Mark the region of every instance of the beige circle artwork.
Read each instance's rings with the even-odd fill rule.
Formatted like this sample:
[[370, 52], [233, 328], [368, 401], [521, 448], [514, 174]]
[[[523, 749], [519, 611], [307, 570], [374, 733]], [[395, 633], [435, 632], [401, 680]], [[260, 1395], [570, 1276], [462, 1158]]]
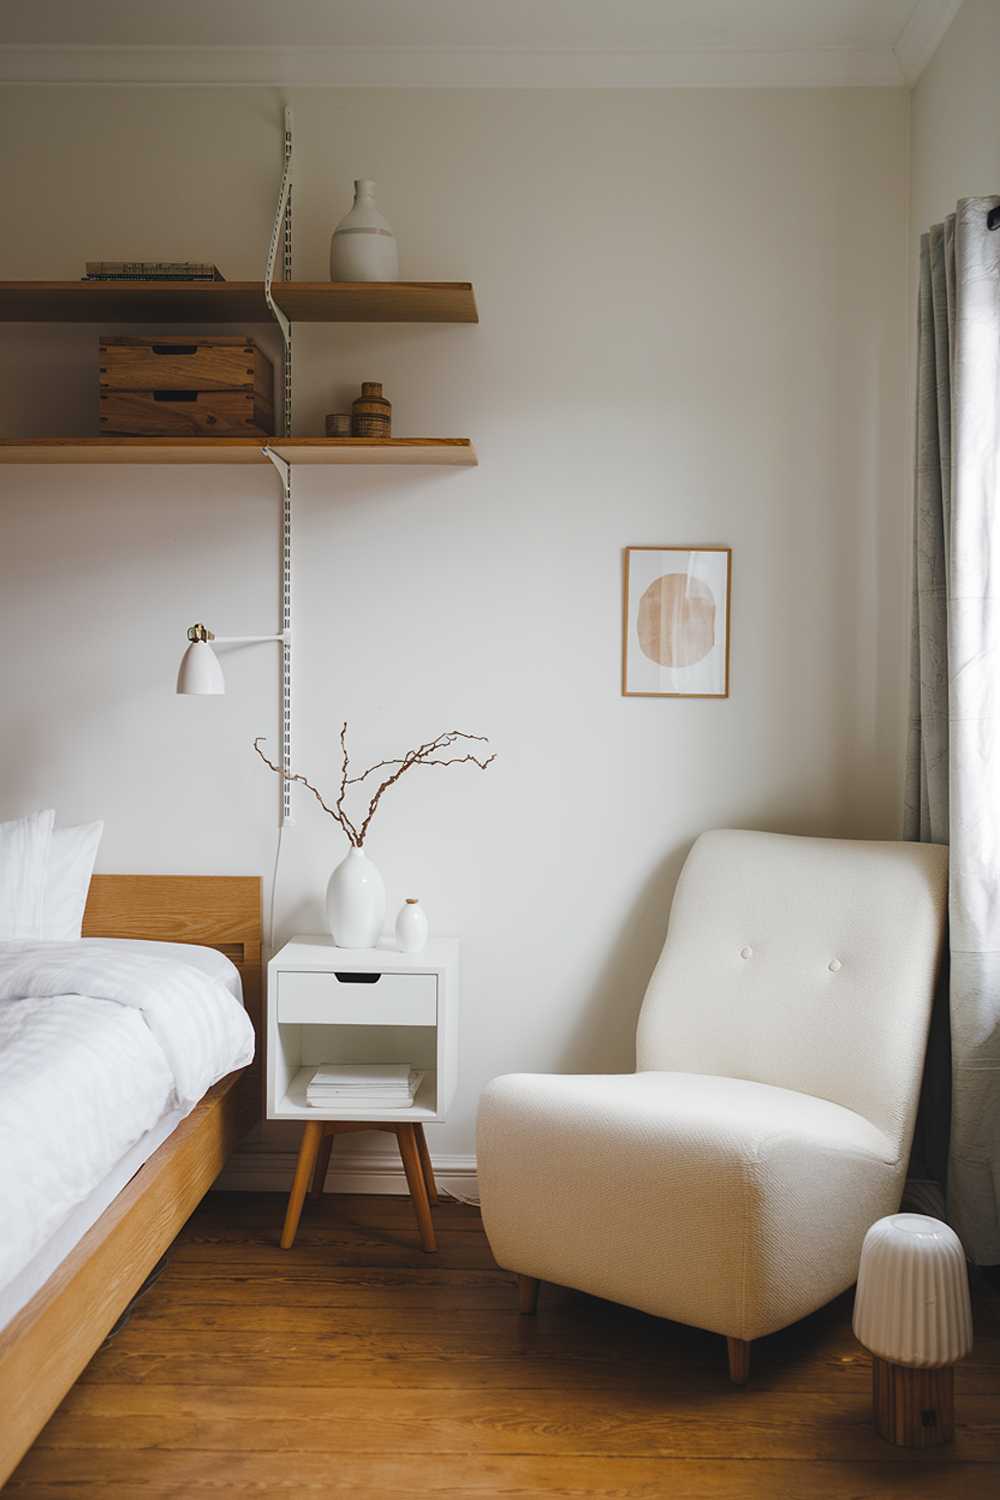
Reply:
[[638, 606], [637, 630], [640, 646], [646, 657], [662, 666], [676, 668], [691, 666], [703, 660], [715, 645], [716, 602], [711, 589], [701, 578], [683, 573], [671, 573], [655, 579], [643, 593]]

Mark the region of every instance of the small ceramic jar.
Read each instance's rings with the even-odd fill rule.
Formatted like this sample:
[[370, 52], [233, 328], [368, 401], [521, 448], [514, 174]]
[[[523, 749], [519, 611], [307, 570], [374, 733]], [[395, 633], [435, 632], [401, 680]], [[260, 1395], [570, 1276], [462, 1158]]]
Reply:
[[395, 928], [397, 943], [400, 951], [407, 953], [416, 953], [424, 948], [428, 940], [429, 928], [427, 917], [417, 898], [407, 898], [396, 919]]

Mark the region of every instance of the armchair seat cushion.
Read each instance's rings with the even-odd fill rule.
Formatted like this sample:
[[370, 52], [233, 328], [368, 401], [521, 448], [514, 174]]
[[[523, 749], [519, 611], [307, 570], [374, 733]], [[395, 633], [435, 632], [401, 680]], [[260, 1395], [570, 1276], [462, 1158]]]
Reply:
[[478, 1164], [486, 1230], [498, 1263], [510, 1270], [557, 1283], [734, 1338], [750, 1340], [790, 1324], [845, 1290], [856, 1280], [861, 1245], [868, 1226], [898, 1207], [904, 1168], [894, 1141], [861, 1115], [825, 1099], [743, 1079], [685, 1072], [645, 1071], [627, 1075], [509, 1075], [495, 1080], [484, 1093], [479, 1119]]

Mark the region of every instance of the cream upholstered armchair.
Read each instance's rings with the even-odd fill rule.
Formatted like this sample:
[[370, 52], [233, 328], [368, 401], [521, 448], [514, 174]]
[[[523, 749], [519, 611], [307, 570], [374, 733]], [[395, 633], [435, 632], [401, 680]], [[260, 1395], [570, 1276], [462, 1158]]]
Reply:
[[638, 1018], [636, 1073], [604, 1076], [509, 1075], [495, 1080], [482, 1097], [478, 1130], [478, 1171], [486, 1231], [498, 1264], [521, 1275], [521, 1311], [534, 1312], [540, 1280], [548, 1280], [726, 1336], [732, 1380], [747, 1380], [751, 1342], [814, 1311], [854, 1283], [866, 1229], [899, 1205], [913, 1128], [945, 913], [946, 850], [938, 846], [832, 840], [717, 830], [697, 839], [678, 882], [666, 940]]

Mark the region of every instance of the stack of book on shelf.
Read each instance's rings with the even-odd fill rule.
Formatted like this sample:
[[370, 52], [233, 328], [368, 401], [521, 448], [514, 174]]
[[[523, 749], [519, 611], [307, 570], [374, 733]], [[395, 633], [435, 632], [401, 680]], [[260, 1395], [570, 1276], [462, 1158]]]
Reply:
[[216, 265], [210, 263], [155, 261], [87, 261], [86, 274], [83, 279], [93, 281], [221, 281], [225, 279]]
[[409, 1108], [412, 1104], [425, 1074], [406, 1064], [335, 1065], [323, 1064], [316, 1068], [306, 1088], [307, 1105], [324, 1109], [328, 1112], [369, 1110], [378, 1111]]

